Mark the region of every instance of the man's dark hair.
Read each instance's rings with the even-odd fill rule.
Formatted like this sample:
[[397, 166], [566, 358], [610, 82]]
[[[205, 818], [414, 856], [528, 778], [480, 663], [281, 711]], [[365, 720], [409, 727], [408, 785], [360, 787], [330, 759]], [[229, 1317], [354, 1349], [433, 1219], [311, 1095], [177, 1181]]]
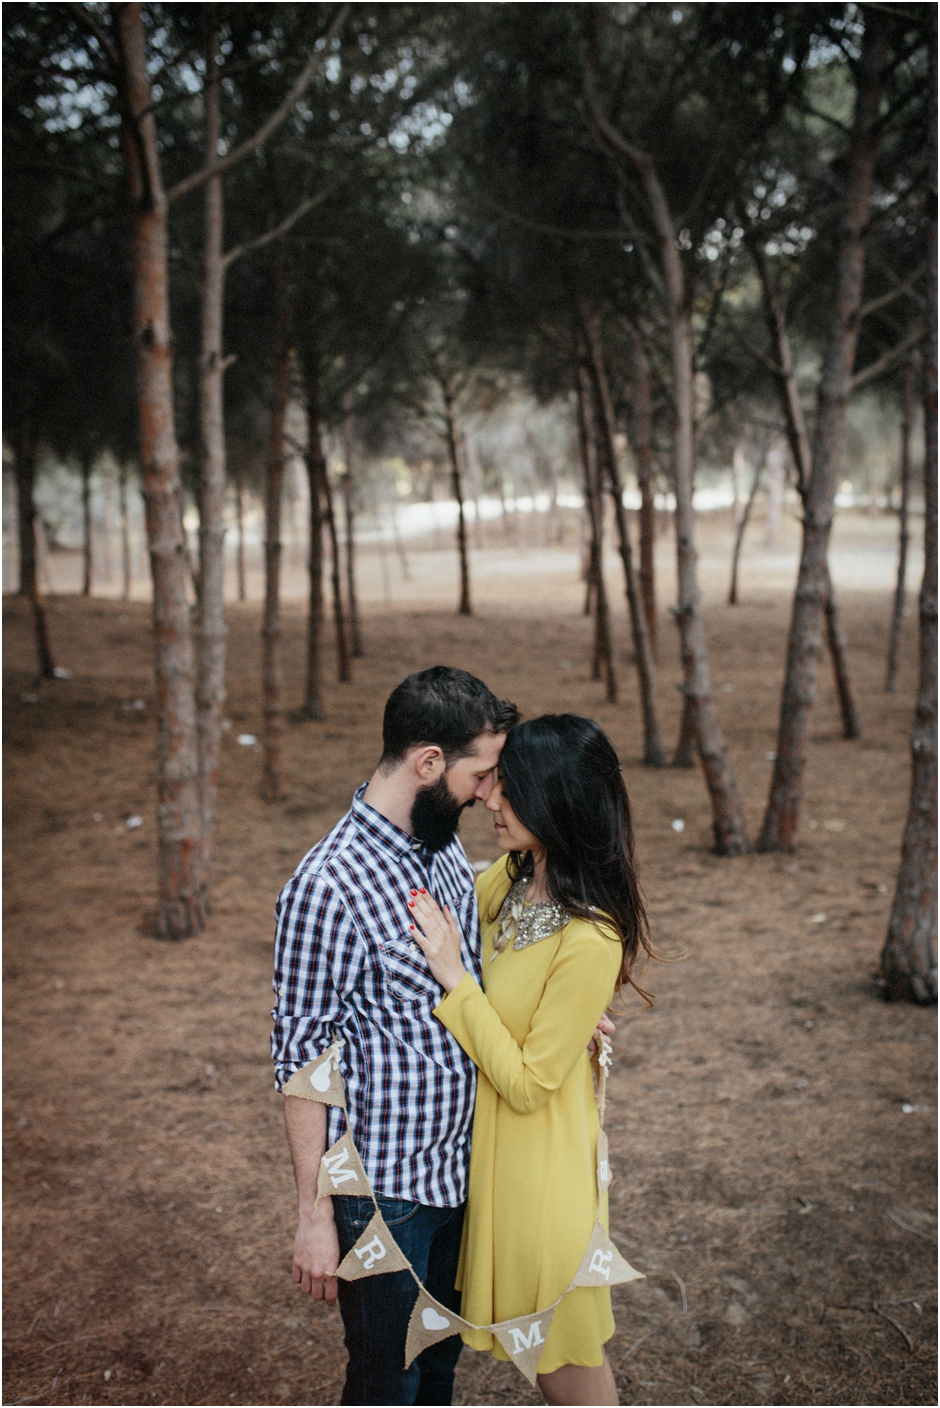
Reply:
[[470, 753], [473, 741], [483, 733], [508, 733], [519, 720], [519, 710], [510, 701], [499, 701], [481, 680], [464, 670], [442, 666], [436, 666], [408, 676], [390, 695], [385, 708], [383, 724], [383, 752], [380, 765], [388, 770], [402, 761], [409, 749], [433, 743], [442, 749], [447, 766]]

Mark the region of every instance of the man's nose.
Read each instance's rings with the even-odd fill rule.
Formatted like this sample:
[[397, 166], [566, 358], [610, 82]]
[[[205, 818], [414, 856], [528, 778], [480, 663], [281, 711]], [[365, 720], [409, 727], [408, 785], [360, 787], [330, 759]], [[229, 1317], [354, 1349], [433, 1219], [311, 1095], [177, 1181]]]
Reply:
[[495, 782], [494, 773], [490, 772], [478, 782], [473, 794], [476, 799], [480, 800], [486, 805], [493, 791]]

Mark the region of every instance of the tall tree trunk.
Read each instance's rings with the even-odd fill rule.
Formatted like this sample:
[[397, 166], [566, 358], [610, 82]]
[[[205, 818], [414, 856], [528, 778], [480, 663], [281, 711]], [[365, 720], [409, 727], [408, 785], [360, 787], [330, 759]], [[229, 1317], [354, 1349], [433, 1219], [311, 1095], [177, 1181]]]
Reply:
[[342, 683], [349, 682], [352, 677], [351, 661], [342, 594], [342, 570], [341, 555], [332, 490], [326, 457], [322, 462], [322, 490], [326, 521], [331, 551], [331, 592], [336, 640], [338, 680]]
[[199, 805], [193, 647], [180, 507], [179, 451], [175, 432], [167, 264], [167, 204], [161, 177], [142, 8], [132, 1], [115, 8], [121, 95], [122, 140], [132, 211], [133, 321], [139, 407], [140, 445], [152, 579], [158, 713], [158, 769], [159, 901], [157, 931], [163, 937], [179, 939], [202, 931], [205, 920], [199, 897], [196, 870], [201, 829]]
[[103, 501], [103, 575], [105, 583], [110, 584], [113, 579], [113, 547], [112, 543], [114, 524], [113, 475], [111, 465], [107, 463], [102, 467]]
[[[199, 881], [204, 907], [210, 907], [212, 838], [217, 798], [221, 732], [225, 695], [226, 629], [224, 603], [224, 509], [226, 472], [223, 412], [223, 177], [216, 174], [205, 185], [199, 410], [201, 461], [199, 487], [199, 605], [198, 614], [197, 735], [199, 758], [199, 787], [202, 830]], [[210, 5], [204, 94], [206, 163], [212, 163], [219, 154], [220, 126], [220, 78], [218, 66], [219, 37], [216, 5]]]
[[632, 385], [632, 415], [629, 423], [641, 502], [639, 518], [640, 526], [640, 583], [652, 652], [655, 658], [658, 640], [655, 581], [655, 492], [652, 451], [652, 382], [649, 362], [640, 331], [631, 324], [627, 324], [630, 345]]
[[633, 559], [627, 516], [623, 501], [623, 488], [616, 452], [614, 413], [605, 368], [598, 320], [588, 317], [583, 322], [596, 401], [596, 418], [600, 433], [600, 445], [607, 472], [618, 535], [619, 549], [624, 571], [625, 590], [633, 637], [644, 731], [644, 765], [660, 768], [666, 764], [661, 740], [656, 692], [656, 675], [645, 608], [639, 589]]
[[672, 214], [652, 158], [629, 143], [601, 112], [594, 90], [592, 71], [587, 70], [585, 88], [591, 114], [602, 139], [627, 162], [640, 179], [659, 238], [668, 310], [675, 410], [673, 461], [679, 597], [677, 616], [681, 636], [685, 695], [692, 702], [696, 742], [711, 802], [716, 852], [726, 855], [738, 855], [747, 852], [744, 816], [737, 786], [711, 696], [710, 673], [698, 585], [693, 500], [695, 457], [693, 342], [689, 298]]
[[767, 441], [765, 440], [764, 450], [756, 459], [749, 493], [736, 532], [732, 556], [731, 577], [729, 589], [728, 605], [738, 605], [738, 578], [739, 562], [743, 541], [766, 461]]
[[262, 632], [262, 679], [264, 716], [262, 798], [270, 802], [278, 802], [283, 794], [282, 760], [284, 713], [281, 655], [280, 586], [281, 558], [281, 515], [285, 453], [285, 425], [290, 386], [290, 365], [292, 322], [292, 304], [288, 288], [287, 257], [284, 239], [279, 239], [275, 246], [274, 295], [278, 319], [277, 347], [271, 401], [265, 499], [265, 598]]
[[890, 630], [885, 690], [897, 693], [900, 642], [905, 602], [905, 589], [909, 536], [910, 448], [914, 399], [914, 364], [909, 361], [904, 370], [902, 380], [902, 411], [900, 441], [900, 481], [901, 497], [899, 515], [899, 537], [897, 578]]
[[[808, 486], [813, 472], [812, 450], [795, 376], [784, 309], [765, 247], [755, 238], [752, 248], [761, 277], [765, 315], [775, 352], [776, 376], [790, 448], [796, 472], [797, 486], [805, 511]], [[829, 570], [828, 547], [824, 570], [824, 601], [827, 643], [832, 661], [842, 721], [843, 736], [849, 740], [859, 737], [861, 732], [860, 718], [852, 684], [846, 638], [837, 599]]]
[[671, 763], [673, 768], [690, 769], [695, 766], [697, 744], [695, 728], [696, 711], [694, 701], [683, 692], [683, 709], [681, 714], [679, 735]]
[[452, 487], [458, 507], [458, 517], [456, 534], [460, 573], [460, 595], [458, 614], [470, 616], [472, 612], [471, 603], [468, 549], [463, 494], [462, 476], [459, 458], [458, 443], [459, 439], [454, 398], [451, 388], [444, 382], [441, 387], [445, 411], [447, 448], [451, 465]]
[[91, 481], [92, 457], [89, 452], [82, 455], [80, 468], [82, 492], [83, 556], [83, 580], [82, 595], [90, 598], [92, 590], [93, 567], [92, 517], [91, 506]]
[[244, 486], [242, 473], [240, 469], [236, 481], [236, 509], [237, 541], [236, 556], [238, 600], [243, 603], [246, 599], [246, 573], [245, 550], [244, 517]]
[[837, 262], [835, 298], [824, 353], [810, 475], [804, 495], [803, 541], [790, 630], [775, 761], [770, 794], [758, 845], [764, 852], [791, 850], [796, 835], [812, 708], [822, 641], [822, 618], [830, 591], [827, 562], [839, 463], [858, 335], [869, 208], [877, 151], [879, 106], [884, 87], [886, 56], [885, 20], [878, 10], [865, 10], [865, 32], [857, 75], [856, 109], [846, 173]]
[[827, 562], [825, 572], [825, 617], [827, 642], [834, 670], [836, 688], [843, 728], [843, 737], [850, 741], [861, 736], [861, 724], [850, 672], [847, 641], [841, 612]]
[[323, 570], [324, 564], [323, 541], [323, 487], [327, 471], [322, 441], [322, 420], [317, 347], [307, 343], [304, 361], [307, 401], [308, 431], [305, 457], [309, 490], [309, 597], [307, 627], [307, 647], [303, 714], [307, 719], [319, 720], [325, 717], [322, 693], [322, 634], [324, 611]]
[[585, 365], [579, 361], [577, 372], [579, 440], [584, 478], [584, 494], [590, 528], [590, 551], [588, 571], [588, 603], [593, 601], [595, 620], [592, 662], [592, 678], [605, 680], [607, 701], [613, 703], [617, 701], [617, 682], [611, 637], [610, 616], [603, 570], [604, 533], [603, 503], [598, 455], [598, 439], [590, 376]]
[[29, 598], [33, 622], [39, 679], [50, 679], [54, 677], [54, 666], [44, 605], [39, 585], [37, 553], [37, 510], [34, 495], [36, 446], [32, 420], [26, 417], [17, 427], [15, 447], [15, 463], [19, 549], [19, 595]]
[[351, 392], [345, 398], [343, 429], [344, 439], [345, 473], [343, 477], [343, 491], [345, 522], [345, 540], [348, 616], [349, 621], [351, 652], [353, 658], [361, 658], [364, 654], [356, 585], [354, 523], [355, 498], [353, 462], [354, 444], [354, 427]]
[[937, 593], [938, 547], [937, 537], [938, 487], [937, 360], [937, 112], [936, 19], [934, 15], [928, 75], [931, 130], [928, 160], [931, 177], [928, 192], [928, 235], [929, 285], [924, 369], [925, 515], [924, 572], [919, 602], [920, 630], [920, 675], [914, 727], [911, 738], [912, 768], [910, 805], [902, 846], [901, 865], [885, 944], [881, 957], [881, 977], [887, 998], [937, 1002], [937, 726], [938, 722], [937, 639], [938, 606]]
[[126, 602], [130, 600], [132, 580], [132, 565], [128, 494], [128, 468], [126, 462], [122, 461], [119, 466], [119, 512], [121, 528], [122, 578], [122, 600]]

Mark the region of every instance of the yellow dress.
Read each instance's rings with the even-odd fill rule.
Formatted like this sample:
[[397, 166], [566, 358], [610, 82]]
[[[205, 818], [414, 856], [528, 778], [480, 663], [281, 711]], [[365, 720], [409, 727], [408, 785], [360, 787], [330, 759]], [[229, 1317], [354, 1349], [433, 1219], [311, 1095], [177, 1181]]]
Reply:
[[[598, 1019], [611, 1001], [621, 961], [621, 944], [610, 929], [601, 932], [592, 922], [574, 919], [554, 934], [516, 951], [511, 944], [491, 962], [497, 923], [488, 917], [510, 887], [504, 857], [477, 879], [483, 941], [482, 988], [468, 974], [434, 1012], [479, 1067], [470, 1161], [468, 1202], [457, 1283], [462, 1292], [462, 1317], [476, 1324], [490, 1324], [548, 1308], [572, 1281], [589, 1242], [597, 1210], [595, 1162], [599, 1124], [587, 1046]], [[603, 1361], [603, 1346], [615, 1330], [608, 1288], [577, 1288], [562, 1299], [552, 1322], [537, 1371], [548, 1374], [564, 1364], [598, 1367]], [[509, 1356], [488, 1331], [464, 1332], [463, 1342], [505, 1361]], [[601, 1206], [601, 1224], [608, 1230], [606, 1193]]]

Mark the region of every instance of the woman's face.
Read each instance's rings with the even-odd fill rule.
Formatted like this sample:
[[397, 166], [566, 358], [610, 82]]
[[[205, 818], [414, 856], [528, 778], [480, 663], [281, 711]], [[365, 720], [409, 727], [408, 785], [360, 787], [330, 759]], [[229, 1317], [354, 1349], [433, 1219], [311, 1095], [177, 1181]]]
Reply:
[[497, 840], [502, 850], [521, 852], [531, 851], [538, 856], [542, 848], [538, 838], [524, 826], [515, 813], [505, 795], [501, 775], [497, 781], [484, 805], [493, 815]]

